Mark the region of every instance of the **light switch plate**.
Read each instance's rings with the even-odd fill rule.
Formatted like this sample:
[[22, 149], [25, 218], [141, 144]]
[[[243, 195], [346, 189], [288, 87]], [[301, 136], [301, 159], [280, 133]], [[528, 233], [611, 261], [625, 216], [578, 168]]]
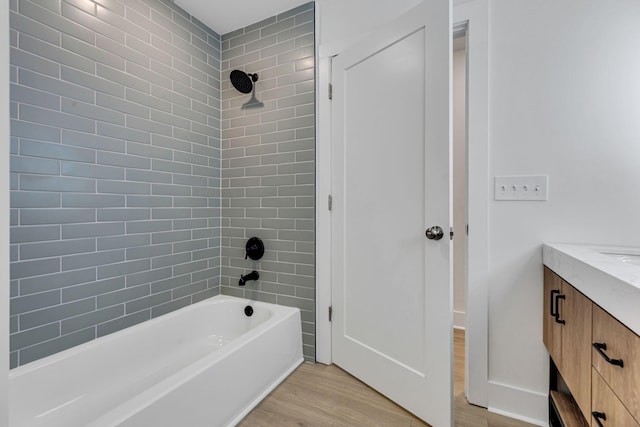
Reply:
[[536, 176], [495, 176], [494, 197], [495, 201], [544, 201], [548, 200], [548, 177], [544, 175]]

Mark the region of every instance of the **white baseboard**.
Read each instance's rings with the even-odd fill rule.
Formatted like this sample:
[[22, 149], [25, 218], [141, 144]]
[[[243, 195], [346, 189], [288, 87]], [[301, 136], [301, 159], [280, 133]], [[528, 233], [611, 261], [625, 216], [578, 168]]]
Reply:
[[454, 309], [454, 329], [459, 329], [464, 330], [466, 326], [466, 313], [462, 311], [455, 311]]
[[488, 410], [494, 413], [516, 419], [539, 426], [548, 427], [548, 396], [545, 394], [508, 385], [492, 381], [489, 381], [489, 405]]

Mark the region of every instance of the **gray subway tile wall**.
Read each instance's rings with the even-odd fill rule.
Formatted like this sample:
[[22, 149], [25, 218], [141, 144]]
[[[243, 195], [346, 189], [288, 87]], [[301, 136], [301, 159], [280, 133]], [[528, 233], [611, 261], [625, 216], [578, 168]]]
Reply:
[[[315, 143], [314, 6], [312, 2], [222, 36], [222, 222], [221, 293], [301, 308], [305, 360], [315, 360], [315, 206]], [[231, 86], [228, 75], [235, 69], [260, 74], [255, 86], [255, 97], [265, 105], [255, 108], [242, 108], [252, 95], [243, 95]], [[244, 243], [252, 236], [259, 236], [265, 243], [266, 251], [261, 261], [245, 260]], [[243, 289], [237, 285], [240, 275], [255, 269], [260, 272], [260, 281], [247, 283]]]
[[61, 1], [20, 0], [11, 2], [11, 98], [12, 104], [11, 185], [11, 367], [16, 367], [220, 293], [220, 198], [221, 142], [220, 81], [221, 37], [168, 0]]

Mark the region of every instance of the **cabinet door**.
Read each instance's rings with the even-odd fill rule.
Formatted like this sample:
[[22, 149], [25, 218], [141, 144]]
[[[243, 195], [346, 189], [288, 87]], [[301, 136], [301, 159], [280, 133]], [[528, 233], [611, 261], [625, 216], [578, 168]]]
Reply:
[[565, 322], [562, 326], [562, 341], [561, 358], [559, 366], [560, 372], [578, 405], [586, 419], [591, 419], [591, 372], [592, 302], [569, 284], [562, 281], [562, 293], [565, 297], [559, 305], [560, 317]]
[[[596, 305], [593, 307], [593, 342], [606, 347], [601, 355], [594, 347], [592, 352], [593, 366], [635, 418], [640, 420], [640, 338], [636, 334]], [[612, 360], [608, 363], [604, 355]], [[620, 366], [616, 360], [622, 361]]]
[[[593, 406], [594, 416], [597, 414], [600, 418], [602, 426], [639, 427], [639, 425], [594, 368], [592, 373], [593, 379]], [[599, 425], [593, 419], [591, 426]]]
[[559, 366], [561, 355], [561, 324], [556, 322], [554, 314], [556, 310], [556, 296], [561, 293], [562, 283], [562, 279], [547, 267], [544, 267], [544, 296], [543, 335], [543, 341], [553, 360]]

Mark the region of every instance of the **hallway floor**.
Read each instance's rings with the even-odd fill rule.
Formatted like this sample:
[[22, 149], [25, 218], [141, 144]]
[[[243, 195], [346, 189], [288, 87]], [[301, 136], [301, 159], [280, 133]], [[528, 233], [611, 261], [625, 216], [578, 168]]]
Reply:
[[[429, 427], [425, 423], [358, 380], [334, 365], [312, 364], [304, 363], [258, 405], [238, 426], [243, 427], [311, 427], [320, 426], [343, 427], [365, 426], [394, 427]], [[468, 404], [464, 396], [464, 370], [465, 344], [464, 331], [456, 330], [454, 334], [454, 371], [455, 427], [526, 427], [532, 425], [490, 413], [484, 409]]]

